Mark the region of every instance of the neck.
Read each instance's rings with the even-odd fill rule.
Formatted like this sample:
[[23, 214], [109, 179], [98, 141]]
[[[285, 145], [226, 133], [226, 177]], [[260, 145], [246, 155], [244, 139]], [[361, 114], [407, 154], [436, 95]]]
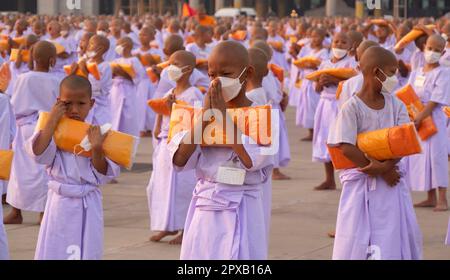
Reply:
[[146, 51], [150, 49], [151, 47], [150, 48], [150, 43], [144, 43], [146, 44], [142, 44], [141, 49], [142, 50]]
[[124, 52], [123, 55], [124, 58], [128, 58], [131, 57], [131, 52]]
[[188, 78], [181, 78], [181, 79], [177, 81], [176, 86], [175, 90], [174, 88], [174, 92], [175, 94], [179, 94], [181, 93], [187, 89], [191, 87], [191, 85]]
[[342, 60], [347, 57], [348, 54], [347, 54], [341, 58], [340, 59], [333, 56], [332, 60], [330, 60], [334, 63], [338, 63], [337, 62]]
[[197, 41], [196, 43], [201, 49], [205, 48], [205, 45], [207, 45], [203, 42]]
[[248, 92], [255, 89], [263, 87], [262, 86], [262, 79], [249, 79], [247, 82], [246, 88], [246, 92]]
[[252, 102], [246, 97], [245, 92], [245, 88], [247, 87], [243, 87], [241, 90], [241, 91], [236, 98], [228, 102], [227, 103], [228, 106], [226, 107], [233, 108], [247, 107], [251, 106]]
[[92, 58], [91, 61], [96, 62], [94, 63], [99, 64], [103, 62], [104, 61], [103, 56], [103, 54], [98, 54], [98, 55]]
[[434, 63], [430, 64], [426, 63], [423, 70], [425, 71], [423, 72], [427, 72], [432, 70], [440, 66], [439, 62]]
[[46, 66], [40, 65], [36, 65], [34, 69], [33, 70], [37, 72], [49, 72], [49, 68], [46, 64]]
[[361, 89], [357, 94], [357, 96], [366, 101], [373, 101], [378, 99], [381, 93], [381, 90], [376, 90], [376, 87], [372, 84], [370, 82], [366, 82], [365, 80]]

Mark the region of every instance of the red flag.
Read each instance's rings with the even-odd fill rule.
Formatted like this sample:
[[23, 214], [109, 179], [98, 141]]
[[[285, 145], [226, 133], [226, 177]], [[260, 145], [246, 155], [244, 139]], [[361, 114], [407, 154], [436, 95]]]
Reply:
[[183, 3], [182, 12], [182, 17], [190, 17], [195, 15], [196, 14], [196, 10], [189, 6], [189, 4], [185, 3]]

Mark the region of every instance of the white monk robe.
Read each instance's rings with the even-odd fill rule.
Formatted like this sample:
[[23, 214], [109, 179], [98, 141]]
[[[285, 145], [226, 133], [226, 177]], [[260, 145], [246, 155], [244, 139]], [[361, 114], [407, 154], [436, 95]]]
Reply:
[[95, 100], [94, 105], [88, 116], [85, 121], [94, 125], [102, 125], [106, 123], [111, 123], [112, 119], [111, 114], [110, 94], [112, 86], [112, 71], [109, 62], [105, 61], [97, 65], [100, 75], [100, 80], [95, 79], [92, 75], [87, 76], [92, 86], [92, 96]]
[[102, 195], [99, 186], [108, 182], [119, 175], [120, 169], [115, 163], [107, 159], [107, 174], [103, 175], [94, 168], [90, 158], [78, 156], [58, 149], [52, 138], [49, 145], [43, 153], [38, 156], [34, 154], [32, 147], [40, 131], [36, 131], [25, 144], [25, 149], [33, 161], [46, 167], [49, 178], [48, 198], [39, 232], [35, 255], [35, 260], [97, 260], [102, 258], [103, 252], [103, 220]]
[[64, 47], [65, 52], [70, 55], [69, 56], [69, 57], [64, 59], [64, 58], [57, 57], [55, 65], [52, 68], [50, 72], [55, 74], [59, 76], [60, 80], [61, 79], [65, 77], [64, 65], [68, 65], [72, 63], [73, 62], [73, 58], [72, 54], [76, 52], [76, 49], [73, 49], [73, 45], [67, 40], [61, 36], [60, 36], [55, 39], [49, 39], [51, 38], [45, 39], [48, 41], [53, 43], [57, 43]]
[[55, 103], [59, 94], [59, 77], [53, 73], [30, 71], [19, 76], [16, 83], [14, 92], [11, 101], [16, 120], [17, 132], [13, 144], [13, 149], [15, 153], [12, 168], [10, 179], [8, 186], [7, 201], [11, 206], [22, 210], [38, 212], [43, 212], [46, 200], [48, 179], [44, 166], [35, 163], [25, 151], [24, 146], [25, 141], [32, 135], [39, 116], [39, 111], [50, 111]]
[[[380, 177], [370, 177], [354, 168], [339, 171], [339, 175], [342, 186], [342, 190], [337, 217], [336, 230], [333, 253], [333, 259], [381, 259], [385, 260], [400, 259], [422, 259], [422, 236], [416, 218], [409, 189], [406, 183], [404, 162], [400, 161], [397, 165], [402, 176], [397, 186], [391, 187]], [[337, 117], [334, 127], [330, 132], [327, 144], [336, 145], [343, 143], [356, 145], [357, 134], [370, 131], [396, 126], [410, 122], [404, 104], [391, 94], [384, 94], [385, 104], [384, 108], [379, 110], [370, 109], [358, 96], [353, 96], [344, 104]]]
[[[192, 193], [196, 184], [195, 173], [193, 170], [182, 172], [175, 172], [170, 154], [168, 150], [167, 135], [168, 137], [170, 116], [163, 116], [161, 126], [161, 131], [158, 136], [157, 143], [153, 153], [153, 171], [147, 189], [148, 204], [150, 212], [151, 231], [176, 231], [184, 229], [187, 211], [192, 197]], [[191, 106], [202, 104], [203, 95], [198, 88], [190, 87], [180, 94], [176, 96], [176, 99], [186, 102]], [[165, 96], [169, 95], [172, 91], [171, 89]]]
[[[0, 93], [0, 131], [3, 131], [0, 134], [0, 150], [9, 150], [14, 135], [15, 129], [15, 121], [11, 106], [7, 95]], [[2, 219], [0, 222], [0, 260], [4, 260], [9, 259], [7, 238]], [[6, 190], [6, 182], [0, 180], [0, 190]], [[0, 217], [3, 217], [3, 207], [0, 207]]]
[[146, 79], [145, 70], [139, 60], [136, 57], [122, 58], [115, 59], [115, 62], [127, 64], [131, 64], [133, 66], [136, 76], [131, 80], [119, 76], [113, 77], [113, 84], [110, 96], [111, 100], [112, 120], [113, 129], [122, 132], [133, 135], [137, 137], [139, 136], [139, 120], [138, 111], [136, 110], [138, 101], [137, 94], [138, 86], [142, 79]]

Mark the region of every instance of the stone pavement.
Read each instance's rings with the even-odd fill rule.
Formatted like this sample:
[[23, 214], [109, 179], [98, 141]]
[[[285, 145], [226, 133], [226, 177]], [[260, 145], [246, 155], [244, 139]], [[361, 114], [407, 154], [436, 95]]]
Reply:
[[[283, 170], [293, 179], [289, 181], [276, 181], [273, 185], [273, 204], [269, 259], [331, 259], [333, 240], [327, 237], [327, 232], [334, 229], [340, 191], [312, 191], [313, 187], [321, 181], [323, 174], [323, 167], [319, 164], [311, 162], [311, 143], [298, 141], [307, 131], [294, 127], [295, 109], [289, 108], [287, 114], [292, 160], [289, 166]], [[118, 179], [119, 184], [103, 186], [105, 226], [105, 259], [178, 259], [180, 247], [163, 242], [155, 243], [148, 241], [150, 234], [146, 189], [150, 175], [152, 150], [150, 138], [145, 138], [141, 142], [133, 171], [124, 171]], [[430, 209], [417, 209], [416, 213], [424, 236], [424, 259], [450, 259], [450, 248], [443, 245], [450, 212], [435, 213]], [[24, 225], [6, 225], [9, 242], [11, 259], [33, 259], [39, 227], [36, 223], [39, 216], [35, 213], [24, 213]], [[413, 193], [414, 202], [424, 199], [425, 193]], [[9, 206], [3, 206], [4, 214], [9, 211]]]

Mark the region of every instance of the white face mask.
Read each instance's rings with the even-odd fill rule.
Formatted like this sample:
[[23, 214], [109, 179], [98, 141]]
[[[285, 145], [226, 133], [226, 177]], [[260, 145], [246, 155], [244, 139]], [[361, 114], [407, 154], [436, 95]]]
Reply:
[[123, 56], [124, 48], [122, 45], [118, 45], [115, 47], [115, 51], [119, 56]]
[[87, 58], [91, 58], [95, 57], [97, 53], [94, 51], [90, 51], [86, 52], [86, 54]]
[[425, 61], [429, 64], [433, 64], [439, 61], [442, 55], [441, 53], [427, 50], [424, 51], [424, 55]]
[[239, 93], [242, 87], [242, 83], [240, 82], [240, 78], [247, 68], [244, 68], [238, 77], [238, 78], [219, 77], [220, 83], [221, 81], [222, 94], [225, 102], [228, 102], [234, 99]]
[[332, 52], [333, 56], [337, 58], [337, 59], [341, 59], [342, 58], [347, 54], [347, 50], [343, 49], [336, 48], [332, 48]]
[[64, 36], [68, 35], [68, 31], [66, 30], [62, 30], [60, 33], [61, 36], [66, 37]]
[[387, 93], [389, 94], [393, 92], [393, 90], [397, 87], [398, 83], [398, 79], [396, 75], [395, 74], [391, 76], [386, 75], [382, 70], [378, 68], [379, 71], [386, 77], [385, 80], [386, 81], [382, 81], [377, 77], [376, 77], [378, 81], [382, 84], [382, 92]]
[[170, 81], [176, 82], [182, 77], [184, 73], [183, 74], [183, 69], [185, 69], [185, 67], [181, 68], [177, 66], [173, 65], [169, 65], [167, 68], [168, 77]]
[[445, 41], [449, 41], [447, 40], [449, 39], [447, 34], [446, 33], [442, 33], [441, 35]]
[[97, 35], [107, 37], [107, 33], [105, 31], [99, 30], [96, 32]]

